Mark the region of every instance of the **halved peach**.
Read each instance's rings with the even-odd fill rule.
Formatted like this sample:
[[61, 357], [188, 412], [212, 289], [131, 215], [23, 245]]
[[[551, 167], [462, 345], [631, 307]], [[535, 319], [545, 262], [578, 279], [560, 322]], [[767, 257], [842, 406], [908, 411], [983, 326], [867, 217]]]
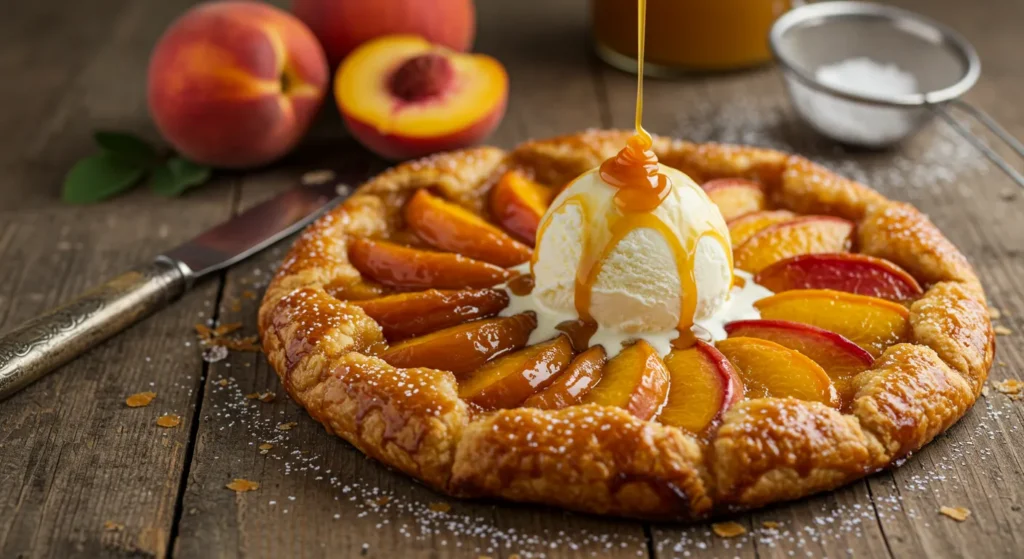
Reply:
[[718, 342], [716, 347], [735, 367], [742, 379], [748, 398], [787, 397], [820, 402], [836, 408], [841, 404], [839, 398], [831, 380], [822, 367], [806, 356], [797, 351], [767, 340], [748, 337], [732, 337]]
[[480, 288], [493, 286], [502, 283], [513, 275], [510, 271], [492, 264], [468, 258], [459, 254], [420, 250], [384, 241], [354, 238], [349, 241], [348, 254], [351, 264], [362, 274], [382, 284], [401, 288], [420, 289], [436, 288], [445, 289]]
[[897, 303], [883, 299], [831, 290], [791, 290], [771, 296], [756, 302], [755, 306], [760, 312], [762, 319], [783, 320], [812, 325], [839, 334], [860, 346], [876, 358], [889, 346], [906, 339], [909, 327], [909, 312], [907, 308]]
[[852, 382], [854, 376], [870, 367], [874, 360], [870, 353], [841, 335], [811, 325], [781, 320], [762, 320], [738, 320], [725, 325], [725, 329], [730, 337], [748, 337], [768, 340], [797, 351], [810, 358], [822, 367], [832, 380], [843, 403], [850, 403], [855, 391]]
[[459, 396], [465, 400], [480, 406], [484, 409], [505, 409], [518, 406], [529, 397], [548, 386], [569, 363], [573, 354], [571, 345], [566, 337], [560, 335], [552, 340], [529, 347], [491, 361], [465, 376], [459, 383]]
[[755, 282], [775, 292], [780, 292], [795, 289], [829, 289], [899, 301], [904, 301], [920, 297], [924, 292], [916, 280], [901, 268], [888, 260], [860, 254], [846, 253], [797, 255], [777, 262], [761, 270], [755, 277]]
[[492, 215], [505, 229], [531, 246], [535, 244], [536, 234], [541, 218], [555, 195], [554, 190], [532, 180], [520, 172], [514, 170], [506, 172], [492, 190], [490, 197], [490, 206]]
[[749, 213], [732, 220], [727, 223], [729, 230], [732, 246], [738, 246], [747, 240], [761, 230], [775, 224], [790, 220], [796, 217], [796, 214], [787, 210], [766, 210]]
[[583, 402], [622, 408], [639, 419], [651, 419], [663, 405], [667, 396], [669, 385], [669, 374], [663, 362], [655, 350], [646, 341], [640, 340], [624, 349], [606, 364], [600, 382], [583, 397]]
[[771, 264], [796, 255], [816, 253], [832, 253], [848, 251], [851, 245], [854, 223], [843, 219], [829, 216], [808, 216], [797, 218], [770, 226], [756, 233], [742, 244], [734, 248], [734, 267], [756, 274]]
[[514, 316], [477, 320], [397, 343], [381, 353], [380, 357], [393, 366], [405, 368], [414, 367], [425, 367], [452, 371], [458, 378], [484, 365], [488, 360], [521, 348], [526, 345], [530, 332], [537, 326], [533, 314], [525, 313]]
[[558, 375], [551, 384], [538, 393], [531, 396], [523, 402], [523, 407], [532, 407], [542, 409], [561, 409], [579, 403], [584, 395], [600, 381], [606, 361], [606, 355], [603, 347], [598, 345], [588, 349], [574, 358], [567, 368]]
[[334, 92], [339, 109], [351, 133], [371, 150], [386, 158], [401, 159], [462, 148], [477, 142], [494, 130], [503, 116], [507, 102], [508, 77], [502, 64], [489, 56], [454, 52], [413, 35], [389, 35], [366, 42], [346, 57], [336, 73]]
[[718, 207], [724, 219], [728, 221], [749, 213], [764, 210], [767, 206], [766, 198], [763, 190], [759, 184], [749, 180], [737, 178], [723, 178], [709, 181], [701, 185], [708, 196]]
[[742, 380], [726, 357], [714, 347], [700, 340], [690, 349], [672, 351], [664, 360], [671, 379], [667, 401], [658, 419], [662, 423], [685, 429], [695, 434], [701, 434], [730, 407], [744, 397], [744, 390]]
[[531, 252], [529, 247], [513, 239], [508, 235], [482, 218], [460, 206], [433, 195], [424, 189], [419, 189], [405, 206], [405, 217], [410, 228], [421, 238], [433, 247], [443, 250], [457, 253], [504, 267], [510, 267], [530, 260]]
[[508, 305], [508, 295], [503, 291], [488, 289], [466, 290], [432, 290], [402, 293], [369, 300], [353, 302], [380, 325], [386, 338], [393, 341], [429, 333], [474, 319], [492, 316]]

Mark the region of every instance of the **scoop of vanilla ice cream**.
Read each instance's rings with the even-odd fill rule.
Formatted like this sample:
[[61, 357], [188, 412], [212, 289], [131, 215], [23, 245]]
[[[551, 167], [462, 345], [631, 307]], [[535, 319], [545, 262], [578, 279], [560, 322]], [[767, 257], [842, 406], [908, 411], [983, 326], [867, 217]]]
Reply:
[[[645, 226], [629, 231], [608, 253], [593, 284], [589, 313], [600, 327], [626, 333], [662, 332], [675, 329], [680, 321], [682, 289], [674, 252], [660, 231]], [[606, 235], [617, 189], [602, 181], [597, 168], [579, 177], [561, 192], [542, 219], [535, 250], [533, 295], [545, 306], [561, 314], [576, 314], [575, 301], [576, 276], [587, 235]], [[728, 229], [718, 208], [692, 179], [675, 169], [661, 165], [660, 170], [672, 180], [673, 188], [652, 214], [661, 220], [684, 247], [699, 237], [694, 256], [696, 299], [695, 321], [711, 315], [728, 296], [732, 278]], [[701, 235], [709, 231], [715, 231], [726, 244], [725, 249], [718, 240]]]

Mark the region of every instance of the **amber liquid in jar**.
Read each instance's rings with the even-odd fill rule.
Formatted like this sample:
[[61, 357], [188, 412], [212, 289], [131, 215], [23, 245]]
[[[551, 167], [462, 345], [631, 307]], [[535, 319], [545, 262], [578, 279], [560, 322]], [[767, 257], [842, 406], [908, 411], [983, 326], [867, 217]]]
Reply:
[[[645, 71], [648, 75], [663, 76], [692, 71], [711, 71], [736, 69], [755, 66], [767, 62], [772, 57], [768, 45], [768, 32], [775, 19], [791, 7], [791, 0], [647, 0], [646, 57]], [[593, 36], [598, 55], [614, 66], [629, 71], [637, 71], [637, 0], [591, 0]]]

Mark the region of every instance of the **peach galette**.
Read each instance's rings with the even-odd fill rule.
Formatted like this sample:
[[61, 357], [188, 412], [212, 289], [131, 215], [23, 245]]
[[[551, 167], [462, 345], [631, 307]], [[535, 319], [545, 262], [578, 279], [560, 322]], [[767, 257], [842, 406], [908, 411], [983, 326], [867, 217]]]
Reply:
[[[712, 215], [696, 215], [692, 238], [680, 234], [676, 250], [692, 264], [636, 271], [635, 261], [657, 263], [657, 246], [622, 249], [630, 238], [613, 234], [593, 253], [591, 240], [571, 238], [574, 214], [589, 220], [587, 202], [571, 208], [580, 177], [616, 155], [629, 132], [589, 131], [576, 135], [526, 143], [509, 152], [488, 148], [458, 151], [400, 165], [376, 177], [301, 235], [266, 293], [258, 318], [265, 352], [291, 396], [329, 430], [369, 455], [452, 495], [545, 503], [594, 513], [667, 518], [695, 518], [829, 490], [882, 468], [920, 448], [962, 416], [979, 394], [993, 359], [994, 342], [981, 285], [966, 260], [919, 211], [795, 156], [775, 151], [654, 138], [653, 151], [675, 180], [695, 185], [672, 204], [717, 206]], [[695, 319], [664, 339], [644, 335], [602, 336], [601, 330], [619, 314], [572, 315], [561, 321], [521, 305], [533, 292], [551, 292], [551, 306], [580, 304], [580, 284], [594, 284], [585, 297], [595, 311], [600, 296], [614, 303], [617, 290], [600, 291], [602, 273], [618, 269], [627, 283], [658, 285], [663, 276], [686, 287], [673, 301]], [[742, 309], [717, 326], [700, 321], [704, 306], [742, 298]], [[691, 296], [723, 270], [729, 271], [715, 303]], [[566, 224], [567, 241], [547, 244], [555, 214]], [[709, 273], [693, 269], [706, 237], [711, 241], [705, 256]], [[631, 228], [663, 227], [646, 217], [634, 219]], [[678, 313], [661, 318], [672, 327], [680, 321]]]

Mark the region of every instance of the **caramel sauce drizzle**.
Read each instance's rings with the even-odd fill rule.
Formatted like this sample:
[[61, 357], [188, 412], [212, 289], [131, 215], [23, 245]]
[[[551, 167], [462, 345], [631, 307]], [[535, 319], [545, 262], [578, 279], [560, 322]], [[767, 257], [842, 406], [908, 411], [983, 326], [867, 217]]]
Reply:
[[[636, 229], [649, 228], [659, 233], [668, 245], [673, 255], [680, 280], [681, 306], [678, 327], [682, 343], [692, 345], [695, 338], [690, 332], [696, 310], [697, 293], [694, 263], [698, 243], [705, 235], [714, 238], [731, 258], [728, 241], [713, 229], [681, 241], [672, 229], [653, 212], [669, 194], [674, 186], [670, 178], [660, 171], [658, 158], [653, 149], [653, 137], [642, 127], [643, 95], [643, 73], [646, 9], [646, 0], [640, 0], [638, 4], [638, 67], [635, 134], [627, 140], [627, 145], [615, 156], [603, 162], [598, 172], [604, 182], [617, 189], [613, 204], [603, 207], [593, 207], [593, 198], [582, 194], [568, 198], [549, 215], [553, 216], [574, 205], [582, 214], [584, 224], [590, 224], [584, 232], [583, 251], [575, 279], [574, 306], [583, 323], [595, 323], [590, 313], [592, 291], [604, 262], [619, 242]], [[551, 220], [550, 216], [540, 227], [537, 238], [542, 238]], [[604, 223], [596, 223], [593, 219], [601, 219]]]

